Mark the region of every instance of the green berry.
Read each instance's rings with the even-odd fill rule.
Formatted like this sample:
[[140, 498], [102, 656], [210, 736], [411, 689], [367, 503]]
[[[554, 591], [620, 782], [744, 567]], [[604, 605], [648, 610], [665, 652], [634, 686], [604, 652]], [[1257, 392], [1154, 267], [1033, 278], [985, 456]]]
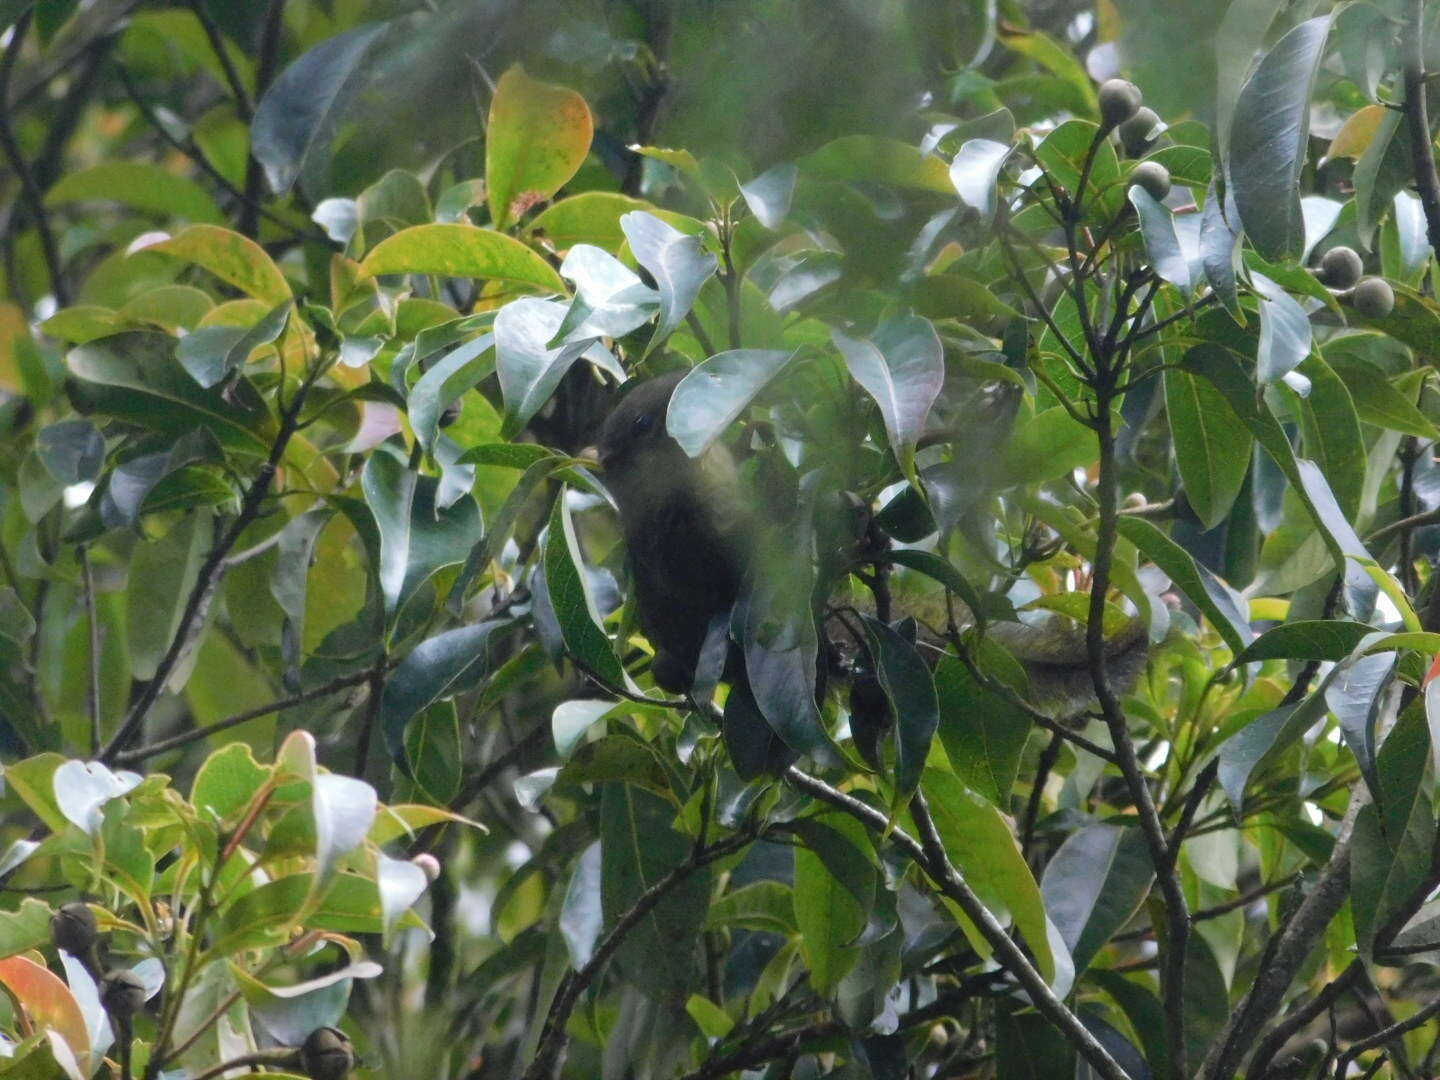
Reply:
[[1321, 280], [1328, 286], [1338, 289], [1349, 289], [1358, 282], [1363, 272], [1363, 263], [1358, 253], [1348, 246], [1337, 246], [1326, 251], [1321, 259], [1319, 268]]
[[1108, 80], [1100, 86], [1097, 95], [1103, 127], [1107, 130], [1112, 129], [1132, 118], [1140, 108], [1142, 99], [1140, 89], [1129, 81], [1117, 78]]
[[57, 947], [73, 955], [82, 956], [92, 948], [98, 939], [97, 923], [94, 915], [85, 902], [75, 901], [64, 905], [56, 911], [51, 920], [52, 937]]
[[146, 998], [146, 989], [141, 978], [130, 969], [116, 968], [108, 971], [102, 976], [99, 989], [101, 1002], [107, 1013], [119, 1019], [129, 1019], [143, 1008]]
[[1382, 319], [1393, 311], [1395, 300], [1393, 289], [1383, 278], [1371, 276], [1363, 278], [1355, 285], [1351, 298], [1351, 302], [1357, 312], [1368, 319]]
[[344, 1080], [355, 1066], [355, 1056], [349, 1038], [341, 1031], [333, 1026], [314, 1029], [307, 1037], [300, 1050], [301, 1070], [314, 1080]]
[[1162, 122], [1155, 111], [1147, 107], [1141, 107], [1127, 120], [1119, 126], [1118, 131], [1126, 153], [1129, 157], [1140, 157], [1154, 142], [1152, 135]]
[[1130, 174], [1130, 183], [1141, 187], [1158, 201], [1162, 200], [1169, 194], [1172, 185], [1170, 173], [1164, 165], [1154, 161], [1147, 161], [1137, 165]]

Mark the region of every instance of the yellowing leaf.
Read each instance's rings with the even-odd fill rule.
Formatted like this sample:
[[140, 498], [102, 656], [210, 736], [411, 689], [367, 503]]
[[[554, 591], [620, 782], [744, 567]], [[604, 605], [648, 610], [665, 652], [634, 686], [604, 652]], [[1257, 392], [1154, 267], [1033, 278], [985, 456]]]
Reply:
[[503, 73], [492, 100], [487, 127], [486, 183], [492, 219], [497, 230], [514, 221], [536, 203], [550, 197], [575, 174], [588, 152], [593, 135], [593, 119], [584, 98], [572, 90], [530, 78], [519, 64]]
[[431, 224], [407, 228], [387, 238], [370, 251], [359, 267], [362, 277], [399, 273], [417, 273], [504, 280], [549, 291], [564, 292], [564, 285], [558, 274], [543, 258], [520, 242], [499, 232], [462, 224]]
[[188, 227], [167, 240], [147, 246], [143, 250], [168, 254], [200, 266], [224, 281], [270, 306], [278, 304], [291, 297], [291, 290], [284, 276], [271, 258], [258, 244], [239, 233], [217, 226], [200, 224]]
[[1325, 156], [1327, 160], [1339, 158], [1358, 159], [1370, 145], [1387, 111], [1385, 106], [1371, 105], [1359, 110], [1349, 117], [1331, 142]]

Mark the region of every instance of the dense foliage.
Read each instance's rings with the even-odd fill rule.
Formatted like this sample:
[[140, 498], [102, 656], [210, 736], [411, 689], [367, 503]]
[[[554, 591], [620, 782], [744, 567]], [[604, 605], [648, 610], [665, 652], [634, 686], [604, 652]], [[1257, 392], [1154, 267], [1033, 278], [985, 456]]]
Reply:
[[[213, 1077], [258, 1067], [271, 1075], [429, 1077], [1207, 1077], [1431, 1076], [1440, 1060], [1440, 845], [1435, 802], [1440, 743], [1440, 517], [1436, 178], [1427, 64], [1440, 69], [1440, 15], [1414, 0], [1346, 4], [802, 0], [269, 0], [264, 4], [0, 0], [0, 264], [0, 753], [0, 1077]], [[659, 689], [606, 476], [586, 449], [632, 381], [682, 369], [664, 427], [695, 462], [734, 461], [736, 513], [754, 542], [740, 603], [710, 627], [690, 693]]]

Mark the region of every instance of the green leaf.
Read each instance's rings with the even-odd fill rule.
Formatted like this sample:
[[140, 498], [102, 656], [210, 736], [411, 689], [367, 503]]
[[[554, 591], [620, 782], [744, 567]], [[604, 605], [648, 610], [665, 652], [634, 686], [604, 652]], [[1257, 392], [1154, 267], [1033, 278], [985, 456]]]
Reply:
[[1175, 450], [1175, 459], [1188, 501], [1206, 528], [1212, 528], [1225, 519], [1243, 485], [1252, 455], [1253, 437], [1213, 385], [1184, 371], [1172, 370], [1163, 375], [1167, 417]]
[[1404, 711], [1380, 748], [1376, 766], [1381, 788], [1377, 802], [1362, 807], [1356, 820], [1351, 851], [1352, 908], [1355, 920], [1355, 940], [1362, 958], [1370, 958], [1376, 934], [1394, 920], [1425, 882], [1436, 831], [1433, 803], [1435, 779], [1431, 740], [1423, 708], [1416, 705]]
[[1375, 745], [1377, 724], [1397, 667], [1397, 656], [1385, 653], [1362, 653], [1346, 658], [1327, 685], [1325, 694], [1327, 706], [1338, 722], [1346, 744], [1354, 755], [1371, 790], [1377, 797], [1381, 795], [1381, 786], [1376, 772]]
[[560, 275], [574, 284], [576, 293], [555, 340], [561, 344], [599, 337], [622, 338], [654, 316], [658, 307], [659, 294], [644, 284], [636, 274], [611, 254], [593, 245], [578, 244], [571, 248], [560, 268]]
[[1235, 657], [1235, 665], [1259, 661], [1278, 659], [1307, 659], [1339, 661], [1347, 657], [1375, 628], [1364, 624], [1339, 620], [1294, 621], [1275, 627], [1261, 635]]
[[865, 930], [875, 901], [878, 874], [868, 854], [871, 846], [860, 825], [848, 816], [832, 814], [794, 822], [794, 829], [804, 844], [796, 849], [793, 901], [795, 922], [800, 931], [801, 951], [810, 970], [811, 983], [816, 992], [828, 998], [857, 959], [855, 944]]
[[144, 246], [143, 251], [164, 253], [199, 266], [243, 292], [271, 306], [280, 305], [292, 298], [290, 286], [274, 261], [256, 242], [237, 232], [214, 225], [197, 224], [189, 226], [168, 239]]
[[968, 788], [988, 799], [1002, 810], [1009, 810], [1011, 791], [1018, 773], [1020, 760], [1032, 726], [1030, 718], [1017, 706], [979, 685], [959, 658], [947, 655], [941, 658], [934, 671], [934, 681], [940, 708], [938, 734], [954, 770]]
[[24, 897], [17, 910], [6, 910], [4, 919], [0, 923], [0, 958], [6, 958], [51, 944], [52, 937], [50, 924], [53, 913], [49, 905], [33, 897]]
[[380, 556], [377, 571], [387, 617], [393, 620], [420, 586], [445, 567], [462, 564], [480, 527], [478, 508], [472, 497], [463, 497], [446, 510], [436, 507], [438, 480], [411, 472], [395, 455], [381, 448], [369, 456], [362, 475], [362, 488], [380, 534]]
[[681, 232], [650, 213], [636, 211], [624, 215], [619, 221], [636, 260], [654, 279], [660, 294], [659, 314], [656, 329], [642, 355], [642, 359], [663, 343], [680, 324], [693, 306], [702, 286], [714, 274], [718, 264], [716, 256], [704, 251], [700, 239]]
[[45, 193], [44, 202], [48, 207], [74, 202], [100, 200], [116, 202], [134, 209], [166, 218], [177, 217], [200, 223], [219, 224], [225, 220], [211, 196], [195, 182], [149, 162], [111, 161], [65, 174]]
[[897, 806], [906, 803], [918, 787], [939, 719], [936, 687], [924, 662], [913, 645], [888, 625], [867, 615], [862, 616], [869, 648], [876, 664], [876, 673], [885, 691], [896, 732], [896, 766], [895, 785]]
[[1214, 55], [1217, 62], [1216, 95], [1216, 144], [1221, 154], [1228, 158], [1231, 127], [1234, 121], [1237, 101], [1244, 85], [1244, 79], [1264, 43], [1267, 33], [1275, 18], [1286, 5], [1284, 0], [1232, 0], [1227, 5], [1215, 36]]
[[249, 133], [253, 157], [264, 167], [271, 189], [282, 196], [302, 177], [312, 198], [329, 191], [331, 146], [359, 86], [366, 76], [365, 59], [391, 24], [378, 22], [356, 27], [328, 37], [299, 57], [274, 80], [257, 104]]
[[[607, 784], [601, 797], [600, 830], [602, 847], [601, 898], [606, 927], [612, 927], [643, 893], [689, 856], [691, 841], [673, 829], [674, 806], [631, 784]], [[668, 993], [688, 987], [694, 978], [694, 947], [705, 918], [711, 884], [709, 867], [697, 870], [672, 889], [627, 934], [615, 957], [623, 977], [650, 993]]]
[[587, 846], [578, 860], [566, 891], [558, 919], [558, 926], [569, 953], [572, 969], [578, 971], [589, 962], [605, 925], [601, 900], [602, 886], [602, 844], [598, 841]]
[[392, 757], [403, 772], [409, 773], [411, 761], [406, 747], [405, 732], [412, 719], [434, 704], [476, 689], [489, 672], [489, 639], [496, 630], [505, 624], [497, 620], [489, 620], [438, 634], [417, 645], [387, 677], [380, 705], [379, 722]]
[[175, 357], [176, 338], [152, 332], [129, 332], [88, 342], [69, 351], [66, 358], [70, 371], [81, 383], [76, 390], [81, 411], [97, 411], [165, 434], [180, 435], [199, 427], [209, 432], [226, 450], [258, 457], [268, 455], [275, 424], [267, 407], [251, 385], [242, 379], [227, 398], [220, 390], [201, 388], [182, 368]]
[[[1046, 890], [1044, 899], [1015, 839], [1010, 821], [990, 802], [966, 788], [959, 778], [939, 769], [927, 769], [922, 783], [945, 851], [989, 910], [1002, 922], [1013, 921], [1048, 982], [1056, 978], [1057, 968], [1047, 929], [1047, 903], [1054, 919], [1053, 901]], [[1075, 972], [1083, 969], [1077, 956]]]
[[1086, 969], [1102, 947], [1129, 921], [1149, 893], [1154, 871], [1146, 844], [1138, 829], [1104, 825], [1089, 825], [1070, 835], [1048, 862], [1040, 885], [1047, 911], [1071, 953], [1077, 976]]
[[867, 339], [854, 339], [832, 329], [832, 339], [844, 358], [851, 375], [873, 398], [880, 409], [892, 449], [905, 471], [912, 476], [915, 447], [944, 380], [943, 349], [933, 326], [928, 320], [914, 316], [904, 316], [883, 322]]
[[463, 763], [461, 737], [458, 715], [453, 701], [434, 702], [410, 720], [405, 730], [405, 755], [410, 765], [410, 774], [419, 788], [437, 805], [446, 806], [459, 794]]
[[1276, 381], [1299, 365], [1309, 354], [1312, 342], [1312, 332], [1308, 317], [1297, 301], [1275, 282], [1259, 273], [1252, 270], [1251, 285], [1259, 301], [1260, 333], [1257, 357], [1256, 378], [1262, 384]]
[[257, 764], [247, 744], [236, 742], [214, 751], [197, 770], [191, 791], [191, 802], [203, 819], [222, 826], [248, 806], [272, 774], [271, 770]]
[[485, 334], [461, 345], [430, 364], [411, 389], [407, 399], [407, 410], [417, 441], [428, 452], [433, 453], [439, 433], [439, 422], [446, 409], [495, 371], [494, 335]]
[[653, 211], [653, 207], [647, 202], [617, 193], [591, 190], [555, 202], [530, 221], [526, 229], [527, 235], [544, 239], [562, 252], [580, 243], [593, 244], [612, 254], [617, 253], [625, 243], [626, 238], [620, 222], [621, 218], [632, 211]]
[[1169, 209], [1138, 185], [1132, 185], [1128, 190], [1128, 197], [1137, 212], [1147, 255], [1154, 271], [1161, 279], [1175, 285], [1187, 296], [1192, 290], [1190, 266], [1176, 234], [1174, 219]]
[[1007, 48], [1031, 59], [1050, 71], [1068, 91], [1067, 99], [1073, 111], [1088, 117], [1098, 116], [1098, 104], [1093, 83], [1084, 68], [1071, 52], [1043, 32], [1022, 30], [1002, 20], [999, 26], [999, 39]]
[[361, 278], [390, 274], [413, 273], [498, 280], [534, 290], [561, 293], [565, 291], [563, 282], [556, 272], [541, 256], [519, 241], [497, 231], [457, 223], [420, 225], [401, 230], [377, 244], [360, 263], [359, 274]]
[[1330, 680], [1329, 675], [1302, 703], [1282, 707], [1263, 714], [1251, 721], [1220, 745], [1218, 778], [1237, 813], [1243, 808], [1244, 792], [1251, 777], [1297, 740], [1326, 713], [1325, 692]]
[[1348, 519], [1355, 520], [1358, 516], [1365, 484], [1366, 445], [1362, 437], [1358, 413], [1346, 385], [1319, 355], [1310, 355], [1296, 370], [1310, 382], [1310, 391], [1300, 411], [1306, 454], [1318, 462], [1342, 511]]
[[580, 664], [612, 686], [628, 687], [633, 685], [616, 656], [610, 640], [602, 628], [601, 619], [582, 577], [574, 528], [565, 498], [555, 500], [549, 523], [543, 558], [545, 583], [567, 652]]
[[1196, 562], [1191, 554], [1149, 522], [1137, 517], [1122, 516], [1117, 524], [1119, 534], [1132, 543], [1166, 573], [1187, 598], [1199, 608], [1236, 654], [1242, 652], [1253, 637], [1243, 599], [1207, 568]]
[[[1035, 159], [1051, 179], [1072, 196], [1077, 193], [1085, 162], [1097, 135], [1098, 125], [1088, 120], [1066, 120], [1044, 137], [1035, 148]], [[1095, 151], [1083, 204], [1089, 208], [1084, 218], [1103, 225], [1122, 210], [1126, 196], [1126, 185], [1122, 183], [1119, 161], [1111, 143], [1107, 138]]]
[[530, 78], [519, 64], [507, 69], [495, 87], [486, 128], [486, 184], [492, 219], [496, 229], [503, 229], [533, 205], [554, 195], [577, 171], [588, 153], [593, 133], [593, 120], [583, 96], [569, 89]]
[[565, 322], [566, 308], [559, 303], [533, 298], [523, 298], [511, 302], [501, 309], [495, 321], [496, 366], [505, 407], [505, 420], [501, 432], [502, 437], [513, 438], [547, 402], [573, 363], [584, 355], [609, 354], [605, 347], [592, 337], [551, 348], [550, 344]]
[[705, 360], [690, 371], [675, 388], [670, 399], [666, 420], [667, 431], [689, 456], [698, 458], [741, 414], [759, 392], [788, 365], [797, 353], [775, 350], [742, 349], [722, 352]]
[[1413, 402], [1398, 390], [1381, 369], [1360, 355], [1340, 351], [1347, 343], [1361, 345], [1384, 340], [1378, 335], [1366, 334], [1340, 338], [1325, 347], [1324, 358], [1331, 368], [1345, 383], [1361, 421], [1429, 440], [1440, 439], [1440, 428], [1420, 411]]
[[728, 893], [711, 904], [707, 918], [707, 928], [718, 929], [730, 927], [791, 935], [797, 932], [792, 887], [777, 881], [757, 881]]
[[953, 189], [947, 181], [944, 162], [932, 155], [922, 155], [915, 146], [897, 139], [868, 135], [849, 135], [835, 139], [798, 160], [797, 167], [805, 176], [828, 181], [859, 181], [885, 184], [948, 195]]
[[0, 637], [10, 642], [14, 645], [23, 647], [33, 635], [36, 629], [35, 621], [13, 588], [6, 586], [0, 589]]
[[557, 754], [562, 761], [569, 757], [585, 734], [601, 718], [616, 709], [616, 702], [609, 700], [568, 700], [557, 705], [552, 712], [551, 721], [552, 740]]
[[691, 994], [686, 1003], [686, 1011], [707, 1038], [714, 1039], [724, 1038], [734, 1027], [734, 1021], [723, 1008], [699, 994]]
[[792, 163], [780, 163], [770, 168], [747, 183], [740, 186], [740, 191], [750, 210], [766, 228], [774, 230], [780, 227], [789, 213], [798, 174], [798, 166]]
[[1229, 175], [1240, 217], [1256, 250], [1265, 258], [1277, 262], [1298, 259], [1304, 248], [1304, 227], [1298, 189], [1309, 133], [1311, 95], [1331, 23], [1329, 15], [1305, 21], [1288, 32], [1270, 49], [1239, 93], [1230, 136]]
[[[214, 528], [214, 518], [208, 511], [198, 510], [187, 514], [161, 540], [139, 545], [132, 556], [127, 601], [127, 642], [129, 646], [131, 673], [138, 679], [153, 678], [179, 627], [187, 602], [197, 580], [201, 564], [210, 549]], [[182, 685], [189, 668], [182, 664], [175, 669], [174, 678]]]
[[1234, 207], [1233, 193], [1227, 190], [1223, 200], [1216, 184], [1212, 179], [1202, 212], [1200, 231], [1200, 252], [1206, 278], [1232, 318], [1242, 326], [1246, 324], [1244, 311], [1239, 302], [1237, 279], [1241, 233], [1238, 210]]
[[177, 356], [181, 364], [202, 387], [209, 388], [220, 384], [234, 371], [242, 367], [256, 349], [274, 342], [283, 333], [288, 322], [293, 302], [288, 300], [278, 305], [251, 329], [226, 326], [207, 326], [189, 333], [181, 339], [177, 349]]
[[42, 464], [57, 482], [68, 485], [95, 480], [99, 475], [105, 459], [105, 444], [103, 438], [93, 424], [80, 418], [60, 421], [42, 428], [36, 435], [35, 450]]
[[948, 174], [951, 184], [964, 204], [980, 212], [981, 218], [987, 222], [994, 216], [997, 205], [997, 185], [1001, 171], [1012, 149], [1010, 145], [986, 139], [972, 139], [963, 144], [951, 163]]

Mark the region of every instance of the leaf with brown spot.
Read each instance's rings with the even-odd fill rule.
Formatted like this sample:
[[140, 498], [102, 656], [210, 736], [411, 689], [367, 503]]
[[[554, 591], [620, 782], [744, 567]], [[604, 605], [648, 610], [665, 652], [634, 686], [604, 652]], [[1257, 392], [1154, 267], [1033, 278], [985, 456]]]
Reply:
[[583, 97], [570, 89], [530, 78], [519, 64], [503, 73], [492, 100], [487, 127], [486, 178], [488, 200], [495, 228], [503, 229], [535, 204], [554, 195], [574, 175], [587, 155], [593, 135], [593, 118]]

